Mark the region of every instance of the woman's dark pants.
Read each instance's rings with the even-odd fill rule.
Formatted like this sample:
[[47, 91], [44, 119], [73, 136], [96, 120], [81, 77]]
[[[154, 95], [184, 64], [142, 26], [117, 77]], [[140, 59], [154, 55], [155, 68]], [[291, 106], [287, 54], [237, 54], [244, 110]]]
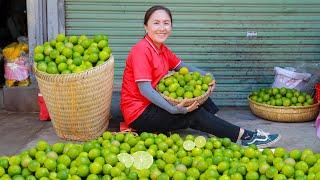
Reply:
[[165, 133], [171, 131], [182, 129], [190, 128], [202, 131], [208, 133], [212, 134], [219, 137], [226, 137], [230, 138], [233, 142], [237, 141], [240, 129], [241, 128], [228, 122], [220, 118], [215, 115], [219, 110], [210, 98], [195, 110], [186, 114], [172, 114], [157, 106], [151, 103], [145, 110], [135, 121], [130, 124], [130, 128], [131, 127], [139, 132], [154, 132]]

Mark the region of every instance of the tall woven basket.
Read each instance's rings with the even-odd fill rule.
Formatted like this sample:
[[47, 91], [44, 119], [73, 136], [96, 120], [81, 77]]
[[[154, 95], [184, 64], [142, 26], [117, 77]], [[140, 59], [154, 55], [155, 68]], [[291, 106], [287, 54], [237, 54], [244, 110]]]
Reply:
[[84, 72], [71, 74], [62, 74], [56, 75], [44, 73], [33, 67], [38, 84], [47, 106], [55, 131], [59, 137], [69, 140], [84, 141], [94, 139], [100, 136], [107, 128], [109, 123], [111, 102], [112, 97], [114, 74], [114, 59], [112, 55], [105, 63]]

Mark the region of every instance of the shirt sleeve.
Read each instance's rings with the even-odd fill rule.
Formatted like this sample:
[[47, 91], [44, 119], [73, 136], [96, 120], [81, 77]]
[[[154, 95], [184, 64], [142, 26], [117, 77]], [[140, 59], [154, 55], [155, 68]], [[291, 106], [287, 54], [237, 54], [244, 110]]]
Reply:
[[181, 59], [177, 57], [175, 53], [173, 53], [168, 47], [168, 49], [167, 53], [168, 51], [169, 63], [169, 69], [172, 70], [179, 66], [180, 62], [181, 64]]
[[135, 82], [140, 81], [151, 81], [152, 79], [152, 67], [150, 63], [150, 58], [151, 56], [146, 49], [140, 49], [136, 48], [132, 50], [131, 55], [132, 65], [134, 78]]

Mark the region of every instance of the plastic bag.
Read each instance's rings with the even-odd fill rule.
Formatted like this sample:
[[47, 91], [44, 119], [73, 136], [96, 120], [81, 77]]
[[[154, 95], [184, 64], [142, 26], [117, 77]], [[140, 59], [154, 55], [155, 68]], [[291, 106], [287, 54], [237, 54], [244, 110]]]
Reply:
[[18, 86], [28, 86], [30, 83], [29, 75], [30, 69], [30, 67], [28, 63], [28, 59], [27, 55], [23, 55], [19, 57], [15, 60], [16, 61], [10, 62], [5, 61], [4, 66], [4, 71], [5, 69], [4, 76], [6, 80], [5, 83], [7, 87]]
[[319, 139], [320, 139], [320, 114], [319, 114], [315, 122], [316, 130], [316, 134]]
[[28, 86], [30, 83], [29, 75], [30, 71], [30, 69], [28, 57], [28, 50], [27, 39], [23, 37], [20, 37], [19, 42], [19, 43], [15, 42], [8, 45], [3, 49], [3, 55], [5, 60], [4, 63], [4, 76], [6, 80], [5, 83], [7, 87], [18, 86]]
[[320, 71], [319, 69], [316, 71], [312, 72], [312, 75], [310, 79], [306, 84], [301, 90], [301, 91], [308, 92], [306, 93], [313, 95], [311, 96], [315, 96], [316, 92], [317, 89], [320, 89], [319, 85], [317, 88], [317, 84], [319, 81], [320, 83]]
[[275, 79], [273, 85], [272, 83], [272, 87], [276, 87], [280, 88], [283, 87], [290, 88], [294, 88], [300, 90], [302, 90], [310, 79], [310, 77], [313, 75], [309, 73], [302, 73], [296, 72], [296, 69], [292, 67], [280, 68], [281, 67], [276, 67], [274, 68], [275, 74]]
[[17, 39], [17, 40], [19, 43], [23, 43], [28, 44], [28, 38], [24, 36], [19, 36]]
[[50, 120], [50, 116], [48, 111], [43, 97], [41, 93], [38, 93], [38, 97], [39, 113], [39, 120], [44, 121]]
[[26, 56], [20, 56], [13, 62], [5, 62], [5, 78], [11, 80], [21, 81], [27, 79], [29, 76], [29, 72], [28, 57]]

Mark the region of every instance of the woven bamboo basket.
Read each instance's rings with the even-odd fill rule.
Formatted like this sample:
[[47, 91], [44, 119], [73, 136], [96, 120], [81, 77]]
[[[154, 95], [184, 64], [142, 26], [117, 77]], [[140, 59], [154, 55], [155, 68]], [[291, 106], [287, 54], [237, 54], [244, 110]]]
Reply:
[[319, 110], [319, 102], [315, 104], [308, 106], [287, 107], [279, 106], [274, 106], [258, 103], [252, 100], [248, 97], [248, 100], [250, 108], [253, 114], [264, 119], [272, 121], [283, 122], [304, 122], [313, 120], [317, 117]]
[[59, 74], [57, 75], [44, 73], [33, 67], [38, 84], [47, 106], [55, 131], [59, 137], [68, 140], [85, 141], [97, 138], [107, 129], [111, 115], [110, 116], [110, 111], [113, 87], [114, 73], [114, 59], [112, 54], [109, 59], [103, 64], [80, 73], [68, 74]]
[[[215, 86], [211, 85], [207, 88], [209, 89], [202, 95], [194, 98], [189, 99], [185, 99], [181, 100], [172, 98], [164, 95], [165, 94], [160, 93], [161, 96], [165, 99], [172, 105], [176, 105], [182, 102], [182, 101], [186, 101], [185, 102], [184, 106], [189, 106], [195, 102], [196, 100], [199, 104], [199, 105], [203, 104], [209, 97], [212, 91]], [[173, 73], [170, 73], [163, 77], [166, 78], [173, 75]]]

